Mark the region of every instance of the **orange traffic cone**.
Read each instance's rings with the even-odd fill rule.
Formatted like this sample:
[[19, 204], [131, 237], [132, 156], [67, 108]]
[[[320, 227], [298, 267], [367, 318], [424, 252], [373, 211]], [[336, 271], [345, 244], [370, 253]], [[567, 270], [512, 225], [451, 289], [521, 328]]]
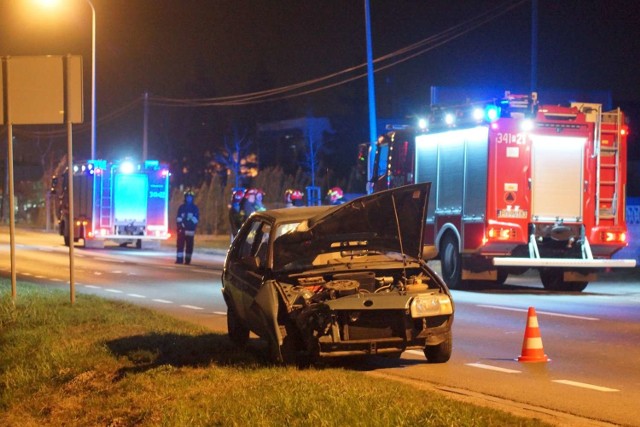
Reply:
[[550, 360], [544, 352], [541, 336], [536, 313], [534, 307], [529, 307], [528, 312], [527, 326], [526, 326], [522, 349], [522, 353], [518, 358], [518, 362], [546, 362]]

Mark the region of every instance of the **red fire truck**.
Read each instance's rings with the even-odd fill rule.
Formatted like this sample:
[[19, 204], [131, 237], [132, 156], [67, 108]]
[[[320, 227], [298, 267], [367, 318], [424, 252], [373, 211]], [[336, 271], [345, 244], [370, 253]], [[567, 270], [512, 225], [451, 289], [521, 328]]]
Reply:
[[69, 217], [68, 173], [63, 163], [52, 181], [52, 193], [56, 195], [54, 199], [59, 223], [59, 232], [63, 237], [66, 245], [70, 245], [70, 226], [74, 227], [74, 243], [82, 239], [86, 248], [103, 248], [106, 241], [112, 241], [122, 245], [135, 244], [137, 248], [158, 248], [161, 241], [170, 237], [168, 229], [169, 183], [169, 168], [155, 159], [139, 163], [128, 160], [109, 162], [105, 160], [90, 160], [73, 163], [73, 196], [74, 217], [73, 222]]
[[468, 286], [473, 280], [504, 282], [509, 274], [521, 274], [532, 268], [538, 269], [544, 289], [560, 291], [583, 291], [598, 269], [613, 267], [635, 267], [635, 260], [611, 259], [612, 255], [627, 245], [625, 215], [627, 129], [623, 112], [619, 109], [603, 112], [600, 104], [573, 103], [569, 106], [539, 105], [536, 94], [518, 96], [507, 93], [504, 99], [450, 107], [433, 107], [429, 118], [416, 128], [394, 128], [377, 140], [371, 182], [375, 191], [417, 182], [432, 182], [424, 241], [424, 254], [427, 259], [440, 259], [443, 277], [452, 289]]

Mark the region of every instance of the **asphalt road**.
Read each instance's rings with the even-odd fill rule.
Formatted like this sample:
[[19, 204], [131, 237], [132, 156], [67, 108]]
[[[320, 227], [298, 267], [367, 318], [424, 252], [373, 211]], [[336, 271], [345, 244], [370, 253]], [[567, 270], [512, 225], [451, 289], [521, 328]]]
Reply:
[[[452, 291], [456, 305], [453, 357], [447, 364], [429, 365], [419, 352], [405, 352], [399, 361], [373, 357], [355, 367], [383, 377], [389, 376], [437, 389], [456, 397], [503, 408], [531, 417], [538, 417], [564, 425], [640, 425], [640, 269], [630, 271], [605, 273], [582, 293], [551, 294], [543, 290], [535, 274], [508, 278], [506, 288], [488, 288], [469, 291]], [[75, 272], [76, 291], [125, 300], [159, 310], [217, 331], [226, 331], [226, 307], [221, 297], [219, 281], [224, 254], [220, 251], [201, 249], [196, 242], [196, 252], [192, 266], [175, 265], [172, 246], [164, 246], [157, 252], [112, 246], [98, 251], [76, 247]], [[58, 235], [19, 229], [16, 236], [16, 269], [19, 279], [69, 289], [68, 252]], [[535, 308], [545, 351], [551, 361], [540, 363], [521, 363], [516, 360], [521, 353], [529, 306]], [[10, 274], [8, 235], [4, 231], [0, 237], [0, 273], [7, 278]]]

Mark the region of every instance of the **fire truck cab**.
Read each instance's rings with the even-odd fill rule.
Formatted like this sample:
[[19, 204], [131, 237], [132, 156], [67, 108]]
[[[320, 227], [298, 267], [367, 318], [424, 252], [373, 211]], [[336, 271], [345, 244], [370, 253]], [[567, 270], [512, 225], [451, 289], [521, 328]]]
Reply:
[[429, 119], [419, 127], [392, 129], [377, 140], [371, 183], [375, 191], [418, 182], [432, 182], [424, 239], [426, 259], [440, 259], [444, 280], [453, 289], [468, 285], [474, 280], [504, 282], [509, 274], [521, 274], [531, 268], [538, 269], [544, 288], [558, 291], [582, 291], [600, 268], [635, 266], [635, 260], [611, 259], [612, 255], [626, 246], [627, 230], [625, 220], [627, 126], [621, 109], [603, 112], [600, 104], [574, 103], [568, 106], [540, 105], [536, 95], [512, 95], [507, 93], [504, 99], [447, 107], [433, 107]]

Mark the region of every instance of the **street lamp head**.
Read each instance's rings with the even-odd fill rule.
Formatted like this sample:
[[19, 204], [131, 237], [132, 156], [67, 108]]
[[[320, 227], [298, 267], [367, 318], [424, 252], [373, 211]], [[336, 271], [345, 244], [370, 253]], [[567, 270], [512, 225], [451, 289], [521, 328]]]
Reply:
[[60, 3], [60, 0], [35, 0], [37, 3], [46, 8], [53, 8], [57, 7]]

